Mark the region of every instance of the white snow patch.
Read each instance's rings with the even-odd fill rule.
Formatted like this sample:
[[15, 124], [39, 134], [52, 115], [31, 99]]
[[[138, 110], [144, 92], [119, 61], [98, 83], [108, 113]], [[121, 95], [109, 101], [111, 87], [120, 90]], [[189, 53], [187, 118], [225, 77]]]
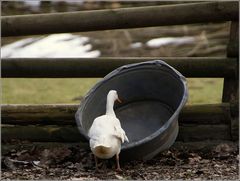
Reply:
[[130, 47], [136, 49], [134, 48], [138, 48], [142, 47], [142, 43], [140, 42], [134, 42], [136, 43], [132, 43], [130, 46]]
[[32, 7], [39, 7], [41, 2], [41, 0], [24, 0], [24, 4], [25, 4]]
[[172, 44], [177, 45], [193, 43], [195, 40], [195, 38], [193, 37], [186, 36], [184, 37], [168, 37], [158, 38], [152, 39], [147, 42], [146, 43], [147, 46], [155, 48], [166, 45]]
[[99, 50], [92, 50], [92, 45], [88, 43], [89, 39], [88, 37], [84, 37], [76, 35], [73, 35], [69, 33], [63, 34], [54, 34], [47, 36], [43, 38], [29, 38], [25, 39], [6, 45], [1, 48], [1, 57], [4, 58], [41, 58], [45, 57], [52, 58], [57, 58], [64, 57], [62, 58], [73, 57], [77, 57], [90, 58], [99, 57], [101, 53]]
[[[22, 0], [24, 1], [24, 5], [25, 4], [32, 7], [39, 7], [42, 0]], [[83, 4], [84, 2], [84, 0], [66, 0], [62, 2], [66, 2], [68, 4]], [[52, 1], [52, 3], [57, 3], [60, 1]]]

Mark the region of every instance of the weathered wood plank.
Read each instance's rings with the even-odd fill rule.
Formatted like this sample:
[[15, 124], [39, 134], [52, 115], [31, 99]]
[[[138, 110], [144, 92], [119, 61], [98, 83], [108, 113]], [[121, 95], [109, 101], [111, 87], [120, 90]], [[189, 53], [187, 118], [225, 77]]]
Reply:
[[[87, 141], [78, 131], [76, 126], [69, 126], [63, 125], [65, 126], [2, 126], [1, 133], [2, 142], [6, 142], [12, 140], [12, 139], [27, 140], [34, 142], [85, 142]], [[186, 142], [191, 141], [219, 140], [231, 140], [230, 129], [229, 125], [219, 124], [221, 125], [200, 125], [193, 124], [189, 125], [184, 125], [180, 126], [178, 135], [177, 140]]]
[[222, 101], [223, 102], [233, 102], [237, 100], [239, 100], [239, 80], [236, 76], [236, 78], [224, 78], [223, 90]]
[[188, 142], [176, 141], [173, 145], [172, 147], [180, 151], [184, 151], [188, 150], [195, 151], [199, 151], [208, 153], [214, 149], [216, 148], [216, 146], [224, 144], [228, 144], [229, 145], [237, 150], [239, 146], [239, 144], [240, 143], [231, 141], [223, 140], [206, 140], [202, 141], [192, 141]]
[[[76, 112], [79, 104], [71, 104], [65, 105], [61, 104], [55, 105], [15, 105], [11, 104], [9, 105], [2, 105], [2, 124], [31, 125], [65, 125], [75, 125], [75, 120], [74, 115]], [[193, 105], [185, 106], [179, 116], [179, 120], [180, 124], [198, 124], [202, 125], [207, 124], [228, 124], [230, 121], [230, 117], [231, 111], [236, 112], [237, 105], [232, 106], [230, 111], [230, 104], [225, 103], [223, 104], [217, 104], [197, 105]]]
[[62, 126], [52, 126], [54, 125], [48, 126], [38, 126], [34, 125], [22, 126], [10, 126], [4, 125], [1, 127], [2, 141], [4, 142], [12, 140], [12, 139], [27, 140], [35, 142], [77, 142], [86, 141], [86, 140], [79, 132], [76, 126], [69, 126], [65, 125], [61, 127]]
[[179, 130], [179, 134], [177, 138], [178, 141], [182, 141], [186, 142], [193, 141], [214, 140], [214, 139], [217, 140], [217, 139], [222, 140], [231, 140], [230, 130], [230, 126], [228, 125], [199, 125], [194, 124], [190, 125], [184, 125], [180, 126]]
[[75, 125], [75, 121], [74, 115], [76, 112], [79, 105], [77, 104], [58, 104], [54, 105], [49, 104], [37, 105], [27, 105], [11, 104], [9, 105], [2, 105], [1, 110], [2, 110], [1, 117], [2, 124], [7, 124], [28, 125], [34, 125], [38, 124], [42, 125], [46, 125], [50, 124], [55, 125]]
[[200, 124], [198, 125], [209, 124], [215, 125], [222, 124], [228, 124], [230, 119], [231, 119], [231, 113], [230, 104], [226, 103], [222, 104], [211, 104], [193, 105], [185, 106], [179, 116], [179, 123], [180, 125], [185, 124]]
[[2, 36], [14, 36], [40, 34], [69, 32], [90, 31], [116, 29], [136, 28], [154, 26], [173, 25], [186, 24], [210, 22], [237, 20], [238, 18], [238, 1], [233, 2], [214, 2], [192, 3], [177, 5], [155, 6], [147, 7], [129, 8], [105, 10], [63, 13], [40, 14], [34, 15], [12, 16], [6, 16], [2, 17]]
[[232, 117], [231, 122], [231, 136], [232, 140], [237, 141], [235, 140], [239, 140], [239, 117]]
[[1, 68], [2, 66], [2, 77], [11, 77], [34, 78], [48, 78], [91, 77], [102, 77], [118, 67], [128, 64], [135, 63], [152, 60], [157, 60], [161, 59], [181, 72], [184, 76], [189, 77], [234, 77], [238, 68], [236, 58], [221, 58], [185, 57], [181, 58], [177, 57], [131, 57], [121, 58], [117, 57], [113, 58], [106, 58], [101, 58], [20, 58], [2, 59]]
[[229, 41], [227, 49], [227, 56], [230, 57], [238, 57], [239, 55], [239, 22], [237, 21], [232, 21], [231, 24], [230, 34]]
[[230, 78], [231, 77], [226, 77], [224, 80], [224, 84], [222, 100], [224, 102], [233, 102], [237, 100], [239, 100], [239, 58], [238, 60], [239, 52], [239, 22], [232, 22], [231, 25], [230, 36], [227, 51], [227, 56], [232, 58], [233, 57], [238, 58], [234, 61], [236, 61], [236, 65], [235, 76]]
[[231, 103], [230, 105], [231, 115], [231, 136], [234, 141], [237, 140], [239, 140], [239, 103], [237, 99], [236, 101]]
[[238, 113], [239, 107], [239, 101], [238, 103], [239, 97], [239, 22], [235, 21], [234, 20], [231, 24], [230, 36], [227, 51], [227, 56], [230, 57], [236, 57], [237, 59], [235, 60], [238, 68], [235, 70], [237, 70], [235, 76], [233, 77], [224, 78], [224, 83], [222, 101], [225, 102], [230, 102], [232, 106], [233, 104], [238, 105], [231, 109], [236, 111], [231, 111], [231, 117], [230, 121], [231, 129], [231, 136], [233, 140], [238, 140], [239, 138], [239, 111]]

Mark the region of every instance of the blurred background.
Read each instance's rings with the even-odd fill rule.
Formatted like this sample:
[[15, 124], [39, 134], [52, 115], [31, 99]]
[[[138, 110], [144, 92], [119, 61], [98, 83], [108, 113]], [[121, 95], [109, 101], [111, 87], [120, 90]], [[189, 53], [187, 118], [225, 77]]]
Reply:
[[[228, 40], [229, 28], [229, 23], [223, 22], [218, 23], [155, 27], [101, 31], [78, 33], [71, 33], [44, 35], [15, 37], [7, 37], [1, 38], [1, 58], [13, 58], [22, 57], [26, 58], [61, 57], [67, 57], [71, 58], [78, 57], [86, 57], [90, 58], [97, 57], [194, 57], [226, 57], [226, 48]], [[93, 85], [101, 79], [97, 78], [67, 78], [41, 79], [33, 78], [29, 79], [19, 78], [2, 78], [2, 102], [5, 104], [38, 104], [61, 103], [79, 103], [82, 98]], [[189, 1], [140, 2], [136, 1], [90, 1], [86, 0], [70, 1], [53, 1], [28, 0], [24, 1], [2, 1], [2, 16], [31, 14], [64, 12], [79, 11], [122, 8], [144, 6], [164, 5], [178, 3], [189, 3]], [[190, 94], [188, 104], [215, 103], [221, 102], [223, 83], [223, 78], [188, 78], [188, 85]]]

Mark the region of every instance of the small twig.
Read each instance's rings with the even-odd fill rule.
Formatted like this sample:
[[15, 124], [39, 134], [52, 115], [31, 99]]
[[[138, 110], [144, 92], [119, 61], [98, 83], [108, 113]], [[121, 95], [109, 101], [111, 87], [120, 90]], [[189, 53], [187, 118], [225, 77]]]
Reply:
[[13, 163], [26, 164], [24, 165], [28, 164], [31, 164], [31, 162], [27, 161], [22, 161], [11, 159], [8, 157], [5, 159], [9, 159], [7, 160]]

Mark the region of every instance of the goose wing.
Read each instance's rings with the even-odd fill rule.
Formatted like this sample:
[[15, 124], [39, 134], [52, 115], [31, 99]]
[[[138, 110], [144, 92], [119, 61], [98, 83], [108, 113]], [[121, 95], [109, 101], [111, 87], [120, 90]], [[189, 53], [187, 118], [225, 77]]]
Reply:
[[115, 136], [120, 139], [123, 144], [125, 140], [126, 141], [129, 142], [128, 137], [127, 137], [125, 132], [121, 127], [120, 121], [115, 117], [106, 115], [102, 115], [104, 116], [97, 117], [94, 121], [90, 129], [89, 128], [88, 136], [92, 139], [98, 139], [98, 138], [103, 136], [104, 135], [111, 135]]
[[124, 142], [125, 141], [129, 142], [128, 137], [127, 137], [125, 132], [120, 126], [116, 126], [115, 124], [114, 129], [115, 130], [113, 134], [114, 134], [114, 136], [118, 137], [121, 141], [123, 144]]

